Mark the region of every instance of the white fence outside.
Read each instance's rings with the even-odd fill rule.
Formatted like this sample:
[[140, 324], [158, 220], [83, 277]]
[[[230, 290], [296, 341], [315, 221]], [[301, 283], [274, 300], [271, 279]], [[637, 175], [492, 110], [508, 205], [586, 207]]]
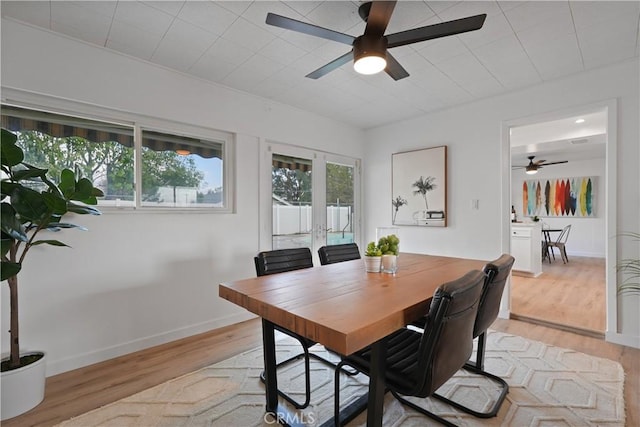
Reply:
[[[273, 227], [273, 235], [284, 235], [293, 234], [310, 233], [313, 227], [312, 210], [312, 206], [299, 206], [273, 205], [272, 209]], [[327, 206], [327, 227], [329, 231], [336, 232], [344, 230], [348, 232], [353, 232], [353, 227], [350, 218], [352, 210], [350, 206]]]

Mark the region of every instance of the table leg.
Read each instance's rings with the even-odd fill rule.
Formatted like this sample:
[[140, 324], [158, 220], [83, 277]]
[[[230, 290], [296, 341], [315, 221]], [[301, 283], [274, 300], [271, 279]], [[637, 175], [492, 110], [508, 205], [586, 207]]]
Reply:
[[384, 406], [384, 398], [386, 390], [385, 372], [386, 370], [386, 355], [387, 339], [383, 338], [372, 345], [371, 366], [371, 372], [369, 384], [367, 418], [367, 427], [381, 427], [383, 418]]
[[301, 427], [305, 425], [304, 417], [300, 414], [294, 414], [290, 412], [288, 408], [283, 405], [279, 404], [278, 398], [276, 358], [274, 324], [262, 318], [263, 350], [265, 377], [266, 414], [271, 414], [271, 417], [281, 425], [295, 427]]
[[262, 319], [263, 345], [263, 352], [265, 373], [266, 405], [266, 412], [275, 413], [278, 403], [276, 366], [275, 343], [274, 324], [264, 319]]

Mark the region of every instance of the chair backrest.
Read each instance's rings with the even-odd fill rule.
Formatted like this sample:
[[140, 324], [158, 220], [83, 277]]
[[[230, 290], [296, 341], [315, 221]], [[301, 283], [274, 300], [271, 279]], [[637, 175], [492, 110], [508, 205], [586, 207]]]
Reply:
[[469, 359], [473, 350], [473, 329], [482, 290], [486, 275], [480, 271], [473, 270], [456, 280], [441, 285], [434, 294], [429, 311], [425, 328], [421, 338], [417, 363], [412, 374], [407, 373], [416, 380], [411, 396], [424, 397], [429, 396], [456, 373]]
[[560, 243], [565, 244], [568, 238], [571, 227], [571, 225], [568, 225], [564, 227], [562, 231], [558, 237], [556, 241], [556, 243]]
[[261, 276], [295, 270], [313, 267], [312, 255], [309, 248], [295, 248], [291, 249], [285, 249], [260, 252], [254, 259], [257, 276]]
[[508, 277], [510, 273], [515, 260], [514, 257], [508, 254], [502, 254], [499, 258], [485, 265], [483, 271], [486, 275], [477, 315], [474, 327], [474, 338], [485, 332], [496, 319], [498, 315], [503, 292]]
[[319, 249], [318, 253], [321, 265], [323, 265], [353, 260], [362, 258], [361, 257], [359, 249], [356, 243], [348, 243], [336, 245], [324, 246]]

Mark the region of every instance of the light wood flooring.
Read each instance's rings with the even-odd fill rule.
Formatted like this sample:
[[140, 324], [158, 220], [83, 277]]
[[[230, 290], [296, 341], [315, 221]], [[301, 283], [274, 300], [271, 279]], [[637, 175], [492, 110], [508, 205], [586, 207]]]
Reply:
[[[45, 399], [40, 405], [27, 413], [1, 423], [5, 427], [49, 426], [120, 399], [171, 379], [225, 359], [261, 344], [261, 323], [258, 318], [249, 321], [205, 333], [51, 377], [47, 379]], [[639, 407], [640, 383], [640, 350], [608, 343], [598, 339], [520, 321], [499, 319], [492, 325], [493, 329], [585, 353], [618, 361], [624, 368], [626, 374], [624, 390], [626, 405], [626, 426], [640, 425]]]
[[567, 327], [591, 336], [604, 337], [606, 321], [605, 282], [605, 258], [576, 257], [570, 256], [568, 264], [563, 264], [559, 254], [554, 262], [550, 263], [545, 261], [542, 268], [544, 273], [536, 278], [512, 275], [511, 300], [511, 309], [512, 317], [524, 320], [538, 321], [544, 324]]

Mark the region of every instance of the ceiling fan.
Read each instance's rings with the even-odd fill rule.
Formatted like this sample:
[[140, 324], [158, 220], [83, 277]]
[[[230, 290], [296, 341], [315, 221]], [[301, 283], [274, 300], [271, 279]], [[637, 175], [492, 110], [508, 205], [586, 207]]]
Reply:
[[529, 174], [533, 174], [537, 173], [538, 169], [542, 168], [544, 166], [554, 165], [557, 164], [568, 163], [568, 160], [554, 162], [546, 163], [545, 164], [546, 160], [539, 160], [534, 162], [533, 160], [536, 156], [528, 156], [529, 164], [525, 166], [513, 166], [512, 169], [520, 169], [525, 168], [525, 173]]
[[386, 30], [394, 9], [396, 1], [373, 1], [361, 4], [358, 11], [360, 16], [366, 23], [365, 31], [362, 35], [357, 37], [271, 13], [267, 14], [266, 23], [270, 25], [318, 37], [353, 46], [350, 51], [307, 75], [308, 78], [317, 79], [323, 76], [348, 62], [354, 59], [354, 69], [361, 74], [374, 74], [383, 70], [396, 81], [409, 76], [409, 74], [388, 51], [388, 49], [428, 40], [476, 30], [482, 28], [487, 14], [482, 14], [385, 35]]

